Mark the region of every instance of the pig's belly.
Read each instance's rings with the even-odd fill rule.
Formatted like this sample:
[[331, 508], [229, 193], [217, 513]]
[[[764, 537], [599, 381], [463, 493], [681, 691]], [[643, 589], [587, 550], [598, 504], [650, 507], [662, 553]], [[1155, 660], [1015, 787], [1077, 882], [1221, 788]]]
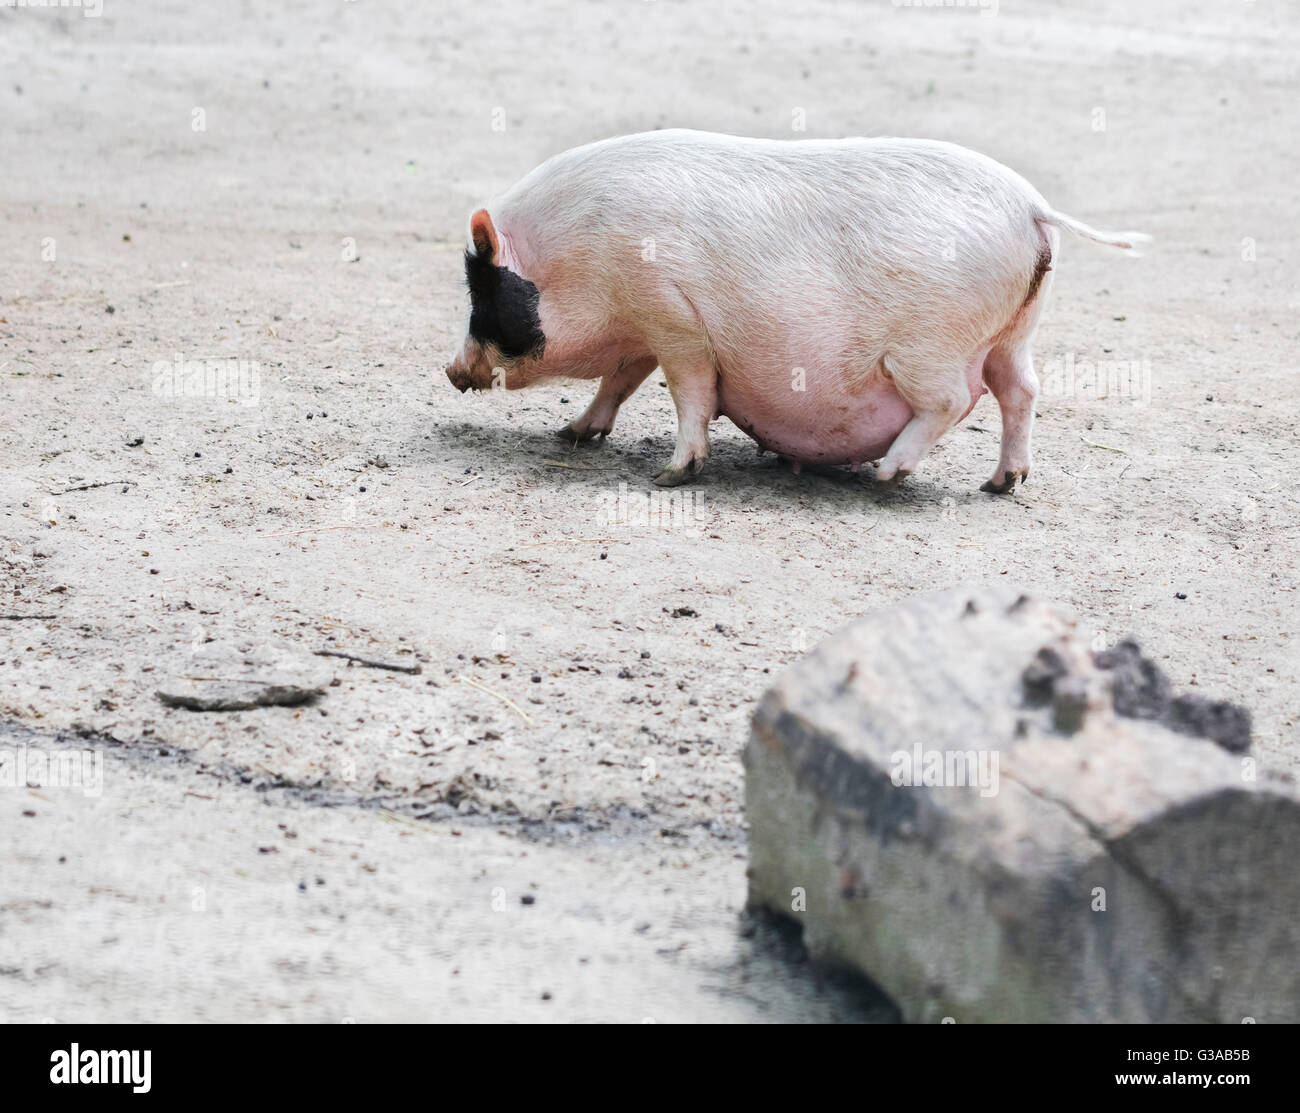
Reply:
[[818, 393], [793, 391], [787, 378], [768, 390], [752, 382], [729, 382], [724, 378], [719, 384], [719, 411], [763, 448], [802, 463], [857, 464], [881, 459], [912, 416], [912, 410], [895, 389], [892, 380], [873, 372], [857, 392], [837, 391]]

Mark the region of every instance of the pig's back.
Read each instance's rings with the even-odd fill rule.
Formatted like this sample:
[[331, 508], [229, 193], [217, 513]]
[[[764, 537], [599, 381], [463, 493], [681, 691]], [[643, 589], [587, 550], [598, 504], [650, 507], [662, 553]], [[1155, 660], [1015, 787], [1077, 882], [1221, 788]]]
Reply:
[[764, 304], [775, 299], [823, 313], [871, 302], [901, 304], [983, 289], [983, 302], [1000, 302], [1008, 285], [1023, 289], [1038, 260], [1034, 218], [1047, 208], [1043, 198], [1018, 175], [985, 156], [952, 144], [926, 140], [878, 139], [784, 141], [742, 138], [671, 129], [617, 138], [566, 151], [538, 167], [492, 206], [493, 216], [526, 243], [540, 274], [551, 259], [586, 259], [605, 280], [643, 286], [655, 274], [669, 274], [716, 330], [724, 335], [738, 294]]
[[957, 229], [973, 232], [980, 217], [994, 227], [1034, 216], [1048, 208], [1042, 197], [1018, 174], [977, 152], [942, 141], [889, 138], [787, 141], [747, 138], [678, 129], [613, 138], [566, 151], [538, 166], [491, 207], [497, 220], [521, 220], [554, 247], [592, 240], [603, 244], [621, 232], [663, 232], [671, 226], [724, 244], [733, 240], [751, 249], [760, 236], [791, 238], [784, 250], [825, 257], [829, 244], [817, 237], [833, 232], [847, 249], [864, 242], [878, 248], [901, 240]]

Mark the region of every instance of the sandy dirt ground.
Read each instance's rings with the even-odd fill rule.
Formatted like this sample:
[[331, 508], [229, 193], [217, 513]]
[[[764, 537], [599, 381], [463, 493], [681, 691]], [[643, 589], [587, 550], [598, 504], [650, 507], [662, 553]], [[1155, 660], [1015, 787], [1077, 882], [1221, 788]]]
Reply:
[[[889, 1019], [870, 988], [809, 967], [790, 935], [744, 919], [746, 842], [740, 757], [751, 710], [774, 673], [847, 620], [920, 591], [1005, 577], [1076, 610], [1105, 644], [1134, 633], [1175, 682], [1252, 707], [1261, 762], [1294, 772], [1300, 640], [1297, 624], [1297, 254], [1300, 154], [1295, 148], [1300, 22], [1280, 1], [1002, 3], [996, 15], [831, 0], [738, 4], [486, 0], [473, 5], [317, 2], [207, 4], [103, 1], [103, 14], [0, 8], [0, 614], [0, 681], [0, 750], [99, 752], [103, 789], [0, 787], [0, 1020], [387, 1020], [808, 1021]], [[1158, 240], [1141, 260], [1067, 237], [1037, 350], [1044, 379], [1031, 482], [1009, 498], [979, 493], [996, 459], [1000, 419], [990, 397], [895, 491], [838, 470], [796, 476], [721, 420], [709, 467], [674, 515], [649, 516], [650, 476], [669, 456], [676, 422], [659, 374], [626, 405], [607, 444], [569, 448], [552, 435], [589, 400], [582, 383], [463, 398], [441, 374], [465, 323], [461, 240], [468, 211], [558, 149], [662, 125], [781, 137], [896, 134], [950, 138], [1021, 171], [1059, 209], [1101, 228], [1143, 228]], [[314, 705], [214, 713], [164, 707], [155, 692], [244, 669], [249, 659], [319, 681], [326, 692]], [[246, 361], [235, 397], [168, 395], [166, 366], [176, 361]], [[1129, 378], [1101, 392], [1088, 375], [1099, 361], [1122, 361]], [[418, 671], [367, 668], [316, 650], [352, 653]]]

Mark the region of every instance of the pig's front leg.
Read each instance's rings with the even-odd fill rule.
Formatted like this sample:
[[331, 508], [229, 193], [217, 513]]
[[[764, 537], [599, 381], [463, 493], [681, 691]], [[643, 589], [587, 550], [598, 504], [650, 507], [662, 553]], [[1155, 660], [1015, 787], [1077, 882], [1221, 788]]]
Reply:
[[611, 432], [620, 406], [633, 394], [658, 365], [655, 357], [645, 357], [620, 363], [616, 371], [603, 377], [595, 397], [583, 413], [558, 431], [559, 438], [573, 442], [587, 441], [598, 436], [602, 438]]
[[668, 465], [653, 478], [657, 486], [676, 486], [689, 482], [698, 474], [709, 454], [708, 427], [717, 412], [717, 372], [711, 357], [705, 351], [693, 351], [682, 355], [661, 357], [663, 371], [678, 414], [678, 431], [674, 453]]

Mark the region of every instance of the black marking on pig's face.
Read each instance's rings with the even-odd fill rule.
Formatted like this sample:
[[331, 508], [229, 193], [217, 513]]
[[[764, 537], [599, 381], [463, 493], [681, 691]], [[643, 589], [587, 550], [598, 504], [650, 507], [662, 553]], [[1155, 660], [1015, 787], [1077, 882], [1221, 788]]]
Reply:
[[542, 355], [546, 342], [538, 311], [540, 293], [533, 283], [507, 268], [495, 265], [488, 256], [467, 252], [465, 256], [466, 278], [471, 297], [470, 336], [482, 344], [492, 346], [508, 359]]

